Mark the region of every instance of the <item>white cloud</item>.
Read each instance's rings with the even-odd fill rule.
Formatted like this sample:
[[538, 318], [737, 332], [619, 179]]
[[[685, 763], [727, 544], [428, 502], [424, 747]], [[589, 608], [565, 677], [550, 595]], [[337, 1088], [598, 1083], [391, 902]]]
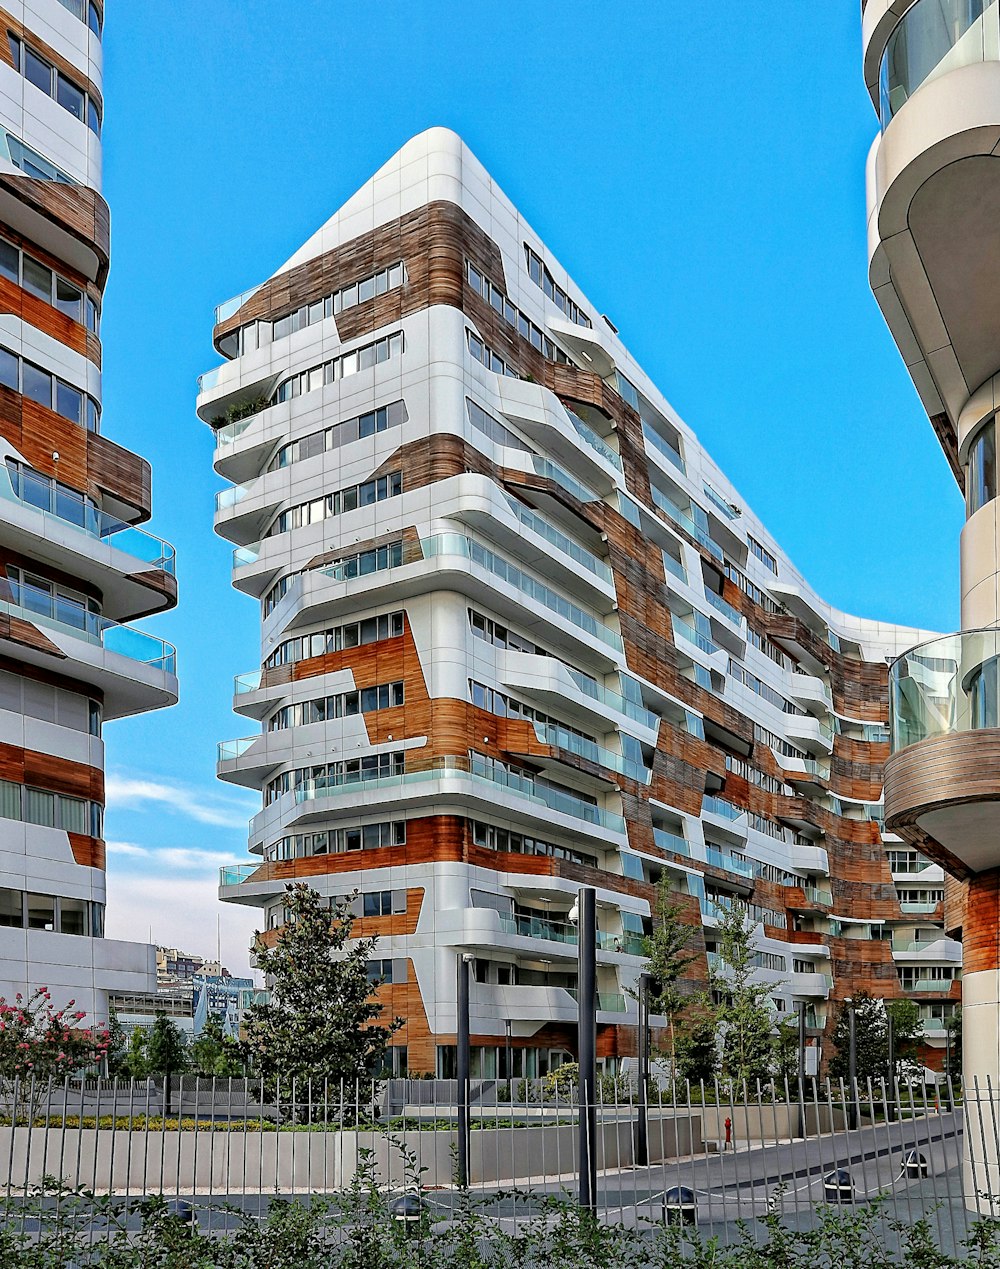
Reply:
[[[203, 864], [200, 872], [178, 877], [171, 869], [134, 871], [110, 869], [108, 875], [107, 937], [175, 947], [214, 960], [220, 936], [223, 964], [238, 976], [250, 975], [248, 950], [253, 931], [263, 926], [261, 909], [220, 903], [216, 895], [217, 873]], [[121, 854], [137, 850], [155, 861], [175, 854], [189, 859], [209, 853], [194, 851], [144, 851], [127, 843], [108, 843], [109, 849]]]
[[159, 808], [164, 807], [201, 823], [230, 828], [242, 827], [252, 810], [254, 803], [235, 797], [227, 797], [218, 793], [192, 789], [183, 785], [140, 777], [132, 777], [112, 772], [106, 778], [106, 797], [108, 806], [113, 809], [133, 809], [144, 810], [151, 806]]
[[214, 883], [217, 868], [233, 862], [231, 852], [219, 852], [192, 847], [144, 847], [128, 842], [110, 841], [105, 844], [109, 854], [122, 856], [126, 859], [146, 860], [162, 871], [211, 875]]

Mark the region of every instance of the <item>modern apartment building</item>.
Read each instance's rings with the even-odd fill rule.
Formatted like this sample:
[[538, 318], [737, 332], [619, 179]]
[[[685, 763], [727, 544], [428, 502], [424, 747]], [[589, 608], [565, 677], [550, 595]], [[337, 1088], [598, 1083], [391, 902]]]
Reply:
[[835, 1004], [859, 989], [922, 1001], [931, 1060], [940, 1065], [945, 1019], [959, 988], [959, 947], [942, 935], [942, 869], [881, 829], [882, 766], [887, 756], [887, 661], [923, 636], [844, 614], [821, 601], [627, 350], [612, 322], [583, 294], [457, 136], [439, 128], [412, 139], [270, 279], [218, 309], [213, 342], [226, 361], [201, 379], [197, 413], [216, 430], [215, 470], [231, 483], [217, 498], [216, 531], [234, 544], [234, 585], [261, 604], [261, 667], [236, 679], [234, 710], [257, 725], [252, 735], [219, 746], [219, 777], [262, 792], [262, 808], [250, 823], [251, 863], [222, 870], [221, 898], [258, 907], [267, 938], [284, 923], [283, 885], [301, 877], [331, 898], [356, 892], [356, 934], [380, 936], [372, 976], [389, 1011], [402, 1017], [394, 1067], [449, 1075], [454, 1067], [457, 956], [473, 956], [472, 1016], [474, 1071], [511, 1075], [538, 1075], [576, 1050], [576, 932], [568, 917], [581, 884], [598, 889], [599, 1054], [609, 1062], [636, 1053], [635, 989], [657, 881], [667, 874], [701, 949], [690, 978], [704, 987], [721, 907], [744, 902], [755, 923], [760, 977], [772, 983], [776, 1017], [804, 1004], [814, 1046], [831, 1031]]
[[[967, 1074], [996, 1089], [1000, 1075], [1000, 629], [1000, 587], [996, 420], [1000, 382], [1000, 302], [995, 284], [1000, 258], [1000, 4], [983, 0], [868, 0], [863, 13], [865, 77], [881, 126], [867, 163], [870, 282], [965, 499], [967, 515], [960, 542], [962, 631], [909, 650], [891, 669], [893, 753], [885, 769], [886, 820], [908, 842], [966, 884], [949, 886], [948, 926], [962, 929], [964, 948], [963, 1052]], [[988, 1186], [996, 1193], [995, 1147]]]
[[175, 604], [174, 550], [136, 526], [150, 516], [150, 465], [105, 436], [101, 405], [101, 310], [109, 263], [109, 212], [101, 194], [102, 44], [103, 5], [90, 0], [9, 0], [0, 14], [0, 418], [0, 995], [48, 987], [57, 1006], [72, 998], [95, 1019], [107, 1020], [107, 991], [155, 991], [153, 948], [104, 938], [104, 723], [177, 701], [173, 648], [126, 623]]

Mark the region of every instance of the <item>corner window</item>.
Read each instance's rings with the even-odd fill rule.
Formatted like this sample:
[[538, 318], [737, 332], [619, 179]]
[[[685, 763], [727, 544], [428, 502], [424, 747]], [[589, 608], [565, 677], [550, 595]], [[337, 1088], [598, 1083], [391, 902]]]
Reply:
[[967, 468], [966, 491], [967, 513], [969, 517], [997, 496], [996, 431], [995, 419], [991, 419], [978, 433], [970, 448]]

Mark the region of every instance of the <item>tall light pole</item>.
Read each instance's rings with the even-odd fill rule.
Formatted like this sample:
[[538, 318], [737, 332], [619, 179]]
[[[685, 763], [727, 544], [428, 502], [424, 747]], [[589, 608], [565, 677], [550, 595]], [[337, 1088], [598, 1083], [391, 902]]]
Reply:
[[467, 1187], [469, 1182], [469, 1156], [470, 1138], [469, 1134], [470, 1056], [470, 967], [473, 957], [469, 954], [460, 954], [457, 963], [457, 1058], [458, 1108], [457, 1179], [460, 1187]]
[[635, 1162], [637, 1166], [647, 1166], [649, 1161], [648, 1138], [648, 1102], [650, 1055], [649, 1032], [649, 993], [651, 974], [643, 973], [639, 976], [638, 993], [638, 1115], [636, 1135]]
[[578, 992], [579, 1121], [578, 1128], [579, 1203], [582, 1208], [594, 1210], [597, 1202], [596, 1097], [596, 1023], [597, 1001], [596, 978], [596, 890], [592, 887], [580, 887], [577, 904], [578, 944]]

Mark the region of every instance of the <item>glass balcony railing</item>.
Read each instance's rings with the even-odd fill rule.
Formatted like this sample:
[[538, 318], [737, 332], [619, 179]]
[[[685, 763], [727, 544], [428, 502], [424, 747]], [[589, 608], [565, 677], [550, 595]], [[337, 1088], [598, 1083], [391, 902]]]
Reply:
[[231, 363], [225, 362], [211, 370], [200, 375], [197, 380], [198, 392], [203, 393], [215, 388], [219, 382], [223, 373]]
[[620, 635], [603, 624], [594, 615], [583, 610], [502, 556], [478, 542], [459, 534], [443, 534], [420, 540], [424, 559], [447, 555], [458, 555], [481, 567], [578, 628], [603, 642], [619, 653], [623, 649]]
[[899, 905], [901, 910], [904, 914], [915, 915], [928, 915], [933, 913], [942, 901], [940, 900], [933, 901], [928, 900], [916, 902], [901, 901]]
[[261, 862], [222, 866], [219, 871], [219, 886], [239, 885], [249, 880], [252, 875], [257, 872], [262, 866]]
[[755, 878], [760, 870], [752, 862], [744, 857], [725, 852], [712, 846], [706, 846], [706, 862], [711, 865], [731, 872], [748, 879]]
[[250, 487], [245, 485], [233, 485], [216, 493], [215, 500], [216, 511], [221, 511], [238, 504], [248, 496], [251, 491]]
[[217, 748], [217, 758], [219, 762], [236, 760], [241, 756], [257, 741], [261, 739], [262, 732], [257, 735], [219, 742]]
[[561, 486], [579, 501], [585, 503], [597, 502], [601, 500], [598, 495], [567, 472], [562, 467], [548, 459], [532, 454], [531, 461], [535, 474], [543, 478], [552, 480]]
[[705, 596], [711, 606], [721, 613], [729, 622], [738, 627], [742, 627], [744, 618], [742, 614], [730, 604], [721, 596], [706, 588]]
[[648, 784], [651, 779], [651, 771], [642, 764], [629, 760], [622, 755], [599, 746], [593, 741], [555, 723], [542, 724], [537, 721], [533, 724], [536, 736], [540, 743], [551, 745], [567, 751], [603, 767], [613, 770], [637, 782]]
[[[597, 1010], [603, 1012], [622, 1013], [627, 1011], [627, 1004], [625, 994], [597, 992]], [[574, 1000], [578, 1000], [578, 990], [574, 988], [567, 988], [568, 994], [572, 996]]]
[[889, 672], [890, 728], [891, 749], [895, 752], [931, 737], [1000, 726], [1000, 628], [991, 627], [948, 635], [913, 648], [892, 662]]
[[703, 796], [702, 811], [715, 814], [732, 821], [736, 820], [746, 815], [746, 810], [731, 803], [717, 796], [707, 794]]
[[691, 844], [684, 838], [665, 830], [653, 828], [654, 843], [660, 848], [687, 857], [691, 858]]
[[500, 914], [500, 928], [506, 934], [574, 945], [578, 945], [578, 934], [577, 927], [569, 923], [562, 923], [540, 918], [520, 916], [510, 917]]
[[386, 793], [394, 789], [402, 790], [451, 776], [466, 777], [492, 790], [487, 796], [496, 796], [492, 791], [498, 787], [509, 789], [533, 804], [561, 813], [618, 834], [625, 833], [625, 821], [621, 815], [608, 811], [564, 790], [537, 783], [530, 777], [507, 770], [485, 759], [456, 756], [433, 759], [423, 768], [366, 779], [348, 776], [307, 781], [295, 788], [296, 803], [334, 796], [344, 792], [356, 793], [371, 790]]
[[825, 906], [832, 906], [833, 902], [832, 891], [826, 888], [807, 885], [803, 887], [803, 891], [807, 900], [810, 902]]
[[698, 631], [688, 623], [677, 617], [673, 617], [673, 632], [709, 655], [717, 653], [720, 649], [712, 640]]
[[217, 447], [223, 447], [234, 444], [239, 438], [251, 425], [254, 421], [256, 416], [252, 415], [224, 425], [216, 430], [215, 435]]
[[516, 518], [521, 524], [534, 532], [609, 586], [613, 585], [613, 574], [611, 569], [606, 563], [571, 539], [542, 517], [515, 498], [505, 495], [506, 500]]
[[707, 483], [703, 483], [703, 489], [705, 494], [713, 504], [727, 519], [734, 520], [741, 516], [742, 512], [726, 501], [723, 496], [716, 491], [712, 486]]
[[660, 716], [647, 710], [641, 705], [596, 683], [592, 678], [567, 666], [566, 668], [570, 676], [583, 693], [595, 701], [653, 730], [659, 726]]
[[79, 531], [94, 540], [100, 540], [156, 569], [176, 575], [175, 551], [172, 545], [161, 539], [101, 511], [88, 499], [38, 473], [16, 466], [2, 465], [0, 469], [0, 497], [9, 498], [40, 511], [43, 515]]
[[232, 559], [234, 568], [255, 564], [259, 560], [263, 543], [260, 542], [248, 545], [234, 548]]
[[597, 931], [597, 945], [600, 950], [623, 954], [638, 956], [644, 956], [646, 950], [645, 941], [642, 936], [625, 932], [620, 935], [602, 931]]
[[219, 325], [230, 318], [244, 306], [260, 288], [259, 284], [215, 307], [215, 324]]
[[916, 0], [891, 32], [880, 66], [880, 118], [883, 129], [920, 87], [959, 67], [990, 61], [1000, 61], [1000, 4], [986, 0]]
[[89, 611], [78, 601], [31, 585], [10, 580], [13, 602], [0, 599], [0, 612], [102, 647], [107, 651], [172, 675], [176, 675], [176, 651], [171, 644], [132, 627], [115, 622]]
[[687, 572], [683, 564], [672, 556], [667, 550], [662, 551], [665, 570], [673, 576], [684, 585], [688, 586], [688, 579]]
[[655, 486], [651, 486], [651, 495], [655, 506], [671, 520], [690, 535], [714, 556], [721, 561], [724, 557], [722, 549], [714, 542], [706, 531], [696, 524], [690, 516], [679, 508], [664, 494]]
[[606, 461], [618, 471], [622, 472], [622, 461], [618, 453], [612, 449], [598, 433], [572, 410], [566, 407], [570, 420], [580, 437]]
[[234, 677], [234, 695], [237, 696], [253, 692], [259, 689], [262, 678], [262, 670], [256, 670]]
[[681, 472], [686, 474], [686, 469], [684, 461], [679, 451], [671, 445], [667, 439], [663, 437], [643, 421], [642, 430], [647, 446], [652, 446], [656, 453], [663, 457]]

